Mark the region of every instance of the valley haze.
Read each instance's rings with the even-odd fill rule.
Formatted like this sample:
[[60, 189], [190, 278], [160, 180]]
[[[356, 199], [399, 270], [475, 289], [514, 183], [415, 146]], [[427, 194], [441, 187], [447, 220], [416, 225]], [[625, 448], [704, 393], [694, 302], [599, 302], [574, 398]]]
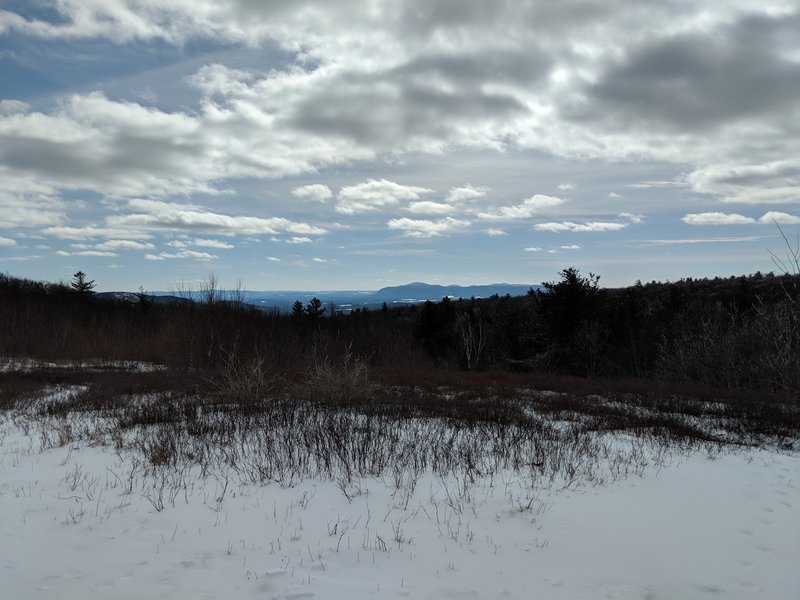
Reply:
[[[487, 298], [494, 295], [505, 296], [522, 296], [533, 290], [541, 290], [541, 285], [529, 284], [511, 284], [503, 283], [465, 286], [453, 285], [435, 285], [417, 282], [406, 285], [387, 287], [375, 291], [359, 290], [322, 290], [318, 291], [284, 290], [269, 291], [227, 290], [218, 290], [219, 298], [224, 299], [237, 298], [246, 303], [254, 305], [265, 310], [275, 309], [287, 313], [294, 302], [301, 301], [304, 305], [313, 298], [318, 298], [328, 307], [332, 302], [338, 312], [349, 312], [356, 309], [365, 308], [369, 310], [380, 308], [385, 304], [390, 307], [417, 304], [427, 301], [439, 302], [445, 297], [456, 299]], [[177, 295], [174, 291], [155, 291], [148, 294], [157, 301], [164, 302], [169, 298], [179, 302], [183, 299], [202, 300], [203, 294], [200, 290]], [[101, 292], [95, 295], [99, 299], [120, 300], [134, 302], [138, 301], [138, 297], [133, 292]]]

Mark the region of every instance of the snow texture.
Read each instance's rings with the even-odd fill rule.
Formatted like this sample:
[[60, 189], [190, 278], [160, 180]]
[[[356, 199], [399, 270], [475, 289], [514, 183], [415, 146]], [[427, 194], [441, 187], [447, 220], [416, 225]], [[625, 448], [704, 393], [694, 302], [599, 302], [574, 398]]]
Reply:
[[8, 420], [0, 425], [0, 598], [18, 600], [223, 598], [276, 600], [389, 598], [704, 599], [790, 599], [800, 597], [800, 455], [759, 450], [684, 455], [660, 469], [598, 487], [546, 488], [510, 472], [469, 482], [424, 475], [410, 491], [380, 479], [361, 480], [342, 490], [332, 481], [306, 480], [292, 487], [246, 485], [194, 473], [182, 490], [158, 490], [158, 477], [139, 477], [132, 457], [108, 447], [80, 444], [41, 450], [37, 441]]

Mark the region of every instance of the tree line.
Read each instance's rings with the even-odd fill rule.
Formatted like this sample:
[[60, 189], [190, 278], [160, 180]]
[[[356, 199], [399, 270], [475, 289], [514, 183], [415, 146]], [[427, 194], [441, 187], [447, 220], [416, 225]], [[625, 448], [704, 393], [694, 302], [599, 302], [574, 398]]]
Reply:
[[736, 277], [641, 283], [621, 289], [602, 288], [599, 276], [570, 267], [561, 271], [558, 278], [525, 296], [453, 299], [382, 310], [359, 309], [345, 316], [325, 308], [319, 299], [294, 304], [290, 313], [266, 312], [243, 302], [240, 295], [209, 288], [199, 302], [155, 303], [144, 293], [137, 294], [137, 302], [112, 302], [93, 299], [94, 282], [80, 271], [70, 284], [39, 282], [0, 274], [0, 355], [52, 359], [146, 360], [200, 373], [221, 368], [235, 356], [241, 361], [257, 355], [259, 363], [282, 373], [300, 374], [321, 357], [333, 364], [355, 354], [377, 372], [427, 370], [532, 372], [585, 377], [636, 378], [696, 383], [715, 388], [759, 390], [796, 396], [800, 393], [800, 276], [763, 274]]

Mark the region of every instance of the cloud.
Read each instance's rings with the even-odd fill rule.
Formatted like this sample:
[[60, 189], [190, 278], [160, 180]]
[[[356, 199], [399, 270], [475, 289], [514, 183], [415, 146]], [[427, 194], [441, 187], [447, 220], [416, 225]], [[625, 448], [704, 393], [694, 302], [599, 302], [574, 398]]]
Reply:
[[200, 238], [192, 240], [194, 245], [200, 247], [205, 247], [217, 249], [232, 249], [236, 246], [225, 242], [209, 239], [203, 239]]
[[410, 212], [418, 214], [431, 214], [435, 215], [446, 214], [451, 214], [457, 211], [458, 207], [451, 204], [431, 201], [418, 201], [410, 204], [404, 209]]
[[565, 201], [559, 197], [537, 194], [517, 205], [500, 207], [493, 212], [477, 212], [477, 216], [482, 219], [489, 220], [516, 220], [529, 218], [547, 209], [553, 208], [562, 205]]
[[304, 236], [294, 236], [286, 240], [286, 243], [293, 244], [309, 244], [313, 242], [311, 238]]
[[595, 222], [579, 223], [564, 221], [562, 222], [552, 222], [535, 224], [534, 229], [539, 231], [562, 232], [566, 231], [573, 232], [596, 232], [617, 231], [627, 227], [629, 223], [609, 222]]
[[0, 115], [10, 115], [18, 113], [24, 113], [30, 111], [30, 105], [22, 101], [11, 99], [0, 99]]
[[538, 252], [542, 251], [542, 248], [538, 247], [528, 247], [524, 248], [525, 253], [526, 252]]
[[616, 216], [621, 219], [625, 219], [633, 223], [641, 223], [644, 219], [644, 215], [639, 214], [635, 214], [627, 212], [622, 212]]
[[648, 240], [644, 242], [647, 245], [687, 245], [713, 243], [743, 243], [756, 241], [762, 238], [758, 236], [742, 236], [738, 237], [726, 237], [704, 238], [678, 239], [660, 239]]
[[463, 186], [451, 188], [443, 201], [438, 201], [422, 200], [411, 203], [404, 209], [410, 212], [418, 214], [445, 215], [467, 210], [465, 205], [469, 204], [486, 196], [489, 188], [481, 187], [476, 187], [468, 184]]
[[0, 228], [36, 228], [46, 226], [53, 226], [63, 223], [66, 219], [66, 205], [60, 197], [54, 187], [43, 183], [30, 176], [21, 176], [10, 169], [4, 168], [0, 163], [0, 215]]
[[266, 257], [268, 261], [275, 262], [281, 262], [281, 259], [273, 256], [269, 256], [267, 257]]
[[107, 238], [119, 238], [123, 237], [141, 239], [149, 239], [153, 237], [151, 234], [131, 229], [123, 228], [98, 227], [93, 225], [81, 226], [83, 227], [59, 226], [48, 227], [42, 230], [43, 235], [52, 236], [59, 239], [76, 240], [87, 240], [104, 237]]
[[560, 246], [561, 249], [570, 250], [575, 250], [580, 249], [580, 246], [576, 244], [571, 244], [569, 245], [564, 245]]
[[575, 189], [575, 185], [569, 182], [565, 183], [563, 183], [558, 185], [558, 189], [560, 190], [567, 191]]
[[17, 245], [17, 242], [13, 239], [8, 238], [0, 236], [0, 247], [12, 247]]
[[704, 213], [693, 213], [685, 215], [681, 220], [685, 223], [691, 225], [732, 225], [751, 224], [757, 221], [750, 217], [735, 213], [728, 214], [720, 212], [706, 212]]
[[454, 187], [450, 189], [446, 198], [446, 202], [450, 204], [459, 204], [479, 199], [485, 197], [488, 192], [488, 188], [484, 187], [476, 187], [469, 184], [458, 187]]
[[338, 193], [338, 201], [336, 207], [337, 212], [350, 215], [358, 213], [377, 210], [384, 207], [395, 205], [401, 201], [418, 200], [421, 195], [430, 193], [434, 190], [421, 187], [403, 185], [383, 179], [379, 180], [371, 179], [365, 182], [356, 185], [344, 187]]
[[328, 259], [324, 259], [319, 257], [316, 257], [312, 258], [313, 263], [314, 262], [321, 263], [327, 263], [332, 262]]
[[773, 211], [769, 211], [759, 218], [759, 223], [776, 223], [780, 225], [793, 225], [800, 224], [800, 216], [793, 215], [783, 212]]
[[469, 226], [471, 222], [448, 217], [437, 221], [403, 218], [393, 219], [387, 222], [389, 229], [401, 230], [405, 232], [405, 237], [427, 238], [444, 235]]
[[487, 235], [488, 235], [492, 237], [503, 236], [507, 235], [507, 232], [501, 229], [497, 228], [488, 228], [486, 231]]
[[[43, 11], [27, 11], [23, 1], [0, 11], [0, 31], [42, 39], [106, 41], [116, 44], [155, 42], [179, 47], [236, 45], [276, 49], [281, 61], [267, 72], [205, 64], [190, 78], [191, 100], [170, 111], [93, 93], [71, 94], [49, 108], [34, 109], [17, 100], [0, 104], [0, 168], [50, 187], [42, 202], [58, 204], [63, 190], [88, 190], [104, 196], [169, 198], [198, 193], [218, 194], [227, 182], [247, 178], [269, 179], [314, 172], [329, 166], [398, 159], [411, 153], [445, 154], [454, 150], [533, 151], [563, 157], [665, 161], [688, 171], [679, 184], [723, 201], [756, 204], [796, 204], [800, 198], [797, 160], [784, 158], [800, 156], [800, 33], [800, 14], [796, 2], [664, 2], [645, 10], [631, 2], [588, 3], [584, 0], [553, 2], [375, 2], [371, 11], [358, 2], [169, 0], [165, 2], [60, 0]], [[340, 212], [350, 215], [420, 198], [340, 200]], [[529, 218], [525, 205], [483, 210], [486, 219]], [[67, 222], [62, 211], [31, 210], [30, 214], [53, 227]], [[0, 194], [0, 211], [25, 224], [24, 202], [14, 201], [14, 212], [5, 211]], [[35, 194], [16, 183], [0, 192], [25, 199]]]
[[225, 235], [249, 235], [265, 233], [274, 234], [284, 232], [319, 235], [327, 233], [326, 229], [305, 223], [292, 221], [279, 217], [266, 218], [247, 216], [231, 216], [209, 211], [197, 205], [172, 203], [155, 200], [133, 199], [128, 202], [128, 208], [141, 212], [124, 215], [112, 215], [107, 218], [107, 222], [110, 226], [119, 228], [148, 229], [155, 228], [172, 231], [188, 231], [214, 233]]
[[125, 196], [140, 194], [159, 195], [174, 193], [213, 192], [210, 182], [223, 175], [212, 157], [226, 142], [214, 135], [212, 128], [205, 130], [202, 117], [181, 113], [169, 113], [130, 102], [111, 101], [98, 91], [87, 95], [73, 95], [64, 99], [55, 113], [29, 112], [0, 117], [0, 165], [28, 177], [34, 177], [54, 188], [91, 190], [103, 194]]
[[207, 261], [218, 257], [217, 256], [209, 253], [190, 250], [186, 250], [176, 253], [168, 253], [162, 252], [156, 255], [152, 254], [145, 254], [144, 259], [155, 261], [169, 259], [192, 259], [200, 261]]
[[84, 250], [76, 252], [70, 252], [59, 250], [55, 254], [59, 256], [77, 256], [100, 257], [115, 257], [119, 255], [114, 252], [109, 251], [91, 250]]
[[781, 112], [795, 104], [800, 92], [800, 65], [780, 52], [780, 38], [797, 39], [798, 17], [775, 15], [749, 15], [711, 28], [705, 27], [649, 38], [639, 47], [629, 47], [619, 60], [611, 60], [596, 82], [584, 87], [585, 102], [563, 111], [569, 118], [619, 121], [618, 128], [624, 122], [671, 132], [711, 132], [732, 122]]
[[307, 200], [311, 200], [319, 202], [324, 202], [333, 197], [333, 193], [328, 186], [321, 184], [312, 184], [296, 188], [292, 191], [292, 195], [299, 198]]
[[99, 244], [95, 245], [95, 249], [103, 251], [126, 250], [145, 250], [154, 248], [154, 244], [128, 240], [108, 240]]
[[795, 204], [800, 202], [800, 190], [797, 185], [800, 180], [800, 159], [783, 159], [769, 161], [759, 164], [730, 164], [723, 163], [711, 165], [694, 171], [689, 177], [692, 187], [697, 191], [718, 196], [723, 202], [743, 204], [771, 204], [788, 203]]

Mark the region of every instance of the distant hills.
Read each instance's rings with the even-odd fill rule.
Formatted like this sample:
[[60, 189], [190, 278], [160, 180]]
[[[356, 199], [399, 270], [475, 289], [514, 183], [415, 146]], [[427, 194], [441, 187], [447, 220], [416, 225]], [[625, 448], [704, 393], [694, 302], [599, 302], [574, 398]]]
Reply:
[[[327, 306], [333, 305], [338, 312], [349, 312], [357, 308], [379, 309], [384, 303], [390, 306], [395, 306], [422, 303], [428, 300], [439, 301], [446, 296], [455, 299], [484, 298], [496, 295], [525, 296], [531, 288], [538, 290], [540, 285], [497, 283], [493, 284], [464, 286], [427, 284], [422, 282], [415, 282], [404, 285], [385, 287], [375, 291], [360, 291], [354, 290], [332, 291], [247, 291], [237, 292], [245, 302], [267, 310], [289, 311], [293, 303], [298, 300], [305, 304], [313, 297], [319, 298]], [[146, 295], [153, 303], [164, 304], [187, 301], [187, 296], [198, 301], [203, 295], [199, 292], [178, 296], [171, 292], [153, 292]], [[138, 294], [128, 292], [102, 292], [94, 295], [98, 299], [127, 302], [139, 302]], [[220, 295], [224, 300], [232, 295], [222, 290]]]
[[[140, 295], [132, 292], [98, 292], [93, 295], [94, 299], [116, 302], [123, 302], [136, 303], [140, 302]], [[187, 298], [170, 294], [163, 294], [159, 292], [143, 295], [147, 301], [156, 304], [161, 305], [190, 302], [191, 300]]]
[[541, 286], [526, 284], [511, 284], [503, 283], [465, 286], [455, 285], [435, 285], [418, 282], [408, 284], [382, 288], [373, 294], [374, 299], [389, 299], [393, 301], [407, 299], [413, 302], [429, 300], [440, 300], [446, 296], [454, 298], [489, 297], [496, 294], [502, 296], [508, 295], [515, 296], [525, 295], [532, 288], [537, 289]]

